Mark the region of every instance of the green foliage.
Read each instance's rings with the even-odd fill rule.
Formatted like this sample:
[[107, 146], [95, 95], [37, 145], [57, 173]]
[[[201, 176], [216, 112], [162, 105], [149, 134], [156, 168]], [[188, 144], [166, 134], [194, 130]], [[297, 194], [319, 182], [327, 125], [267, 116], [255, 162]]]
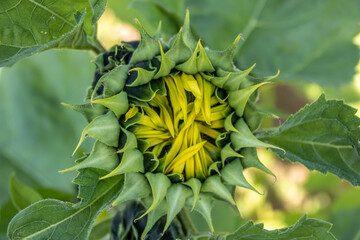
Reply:
[[282, 126], [277, 129], [258, 135], [259, 138], [284, 149], [286, 152], [275, 150], [282, 158], [287, 158], [301, 163], [311, 170], [316, 170], [323, 173], [330, 172], [338, 176], [347, 180], [355, 186], [360, 186], [360, 127], [359, 129], [360, 119], [354, 115], [357, 110], [345, 104], [341, 101], [331, 100], [325, 100], [325, 96], [321, 95], [317, 101], [310, 105], [305, 107], [297, 113], [289, 118]]
[[21, 210], [38, 201], [42, 200], [43, 198], [37, 191], [29, 187], [23, 183], [16, 179], [15, 174], [12, 174], [10, 181], [10, 188], [11, 198], [13, 203], [17, 210]]
[[[148, 29], [154, 32], [158, 22], [162, 19], [165, 36], [168, 37], [175, 33], [181, 24], [182, 14], [185, 8], [189, 8], [192, 14], [192, 26], [196, 33], [207, 41], [207, 45], [217, 49], [224, 49], [240, 32], [243, 36], [236, 59], [239, 66], [245, 69], [256, 63], [255, 73], [262, 75], [270, 75], [281, 69], [280, 78], [287, 81], [299, 80], [318, 83], [322, 85], [339, 85], [350, 81], [354, 73], [354, 68], [358, 60], [358, 48], [352, 44], [352, 38], [359, 32], [358, 23], [360, 19], [360, 3], [356, 0], [350, 0], [345, 3], [341, 1], [285, 1], [281, 0], [269, 1], [263, 0], [247, 1], [243, 0], [237, 1], [226, 0], [222, 1], [209, 1], [205, 0], [197, 1], [186, 0], [176, 1], [154, 0], [133, 0], [130, 5], [133, 15], [146, 20]], [[129, 12], [127, 8], [119, 7], [117, 1], [110, 0], [108, 5], [113, 6], [120, 19], [131, 21], [128, 17]]]
[[95, 26], [105, 7], [106, 1], [97, 1], [71, 0], [59, 0], [55, 1], [50, 4], [43, 1], [31, 0], [25, 0], [23, 1], [6, 1], [1, 4], [0, 11], [0, 18], [1, 22], [0, 29], [1, 34], [0, 37], [0, 66], [11, 65], [22, 58], [47, 49], [54, 48], [69, 48], [92, 49], [98, 48], [95, 38], [96, 31]]
[[34, 204], [17, 214], [10, 223], [8, 229], [8, 235], [10, 239], [40, 239], [44, 238], [49, 239], [72, 239], [76, 238], [81, 239], [85, 239], [89, 236], [91, 227], [95, 219], [100, 213], [113, 199], [119, 190], [118, 186], [115, 185], [107, 189], [107, 191], [96, 197], [94, 200], [84, 207], [80, 208], [74, 208], [72, 204], [52, 199], [43, 200]]
[[217, 239], [234, 240], [240, 240], [271, 239], [285, 239], [283, 240], [292, 239], [311, 239], [332, 240], [336, 239], [329, 231], [332, 225], [332, 224], [319, 220], [313, 219], [309, 219], [304, 215], [295, 225], [287, 228], [276, 230], [270, 231], [263, 229], [263, 224], [258, 224], [254, 225], [254, 223], [250, 221], [245, 224], [238, 229], [235, 233], [229, 235], [224, 238], [220, 237]]
[[[73, 162], [70, 155], [78, 139], [74, 139], [74, 134], [79, 135], [85, 123], [84, 119], [78, 118], [77, 114], [60, 105], [60, 101], [74, 102], [81, 101], [89, 80], [93, 74], [93, 66], [87, 53], [83, 52], [65, 51], [60, 52], [51, 51], [23, 60], [9, 69], [3, 68], [0, 74], [0, 142], [1, 180], [5, 182], [1, 185], [0, 204], [4, 203], [8, 197], [8, 182], [12, 171], [16, 171], [18, 179], [33, 187], [47, 187], [56, 190], [61, 190], [69, 193], [74, 190], [71, 182], [72, 175], [61, 175], [56, 173], [60, 170], [69, 167]], [[81, 63], [81, 67], [78, 67], [77, 63]], [[83, 151], [88, 146], [84, 145]]]

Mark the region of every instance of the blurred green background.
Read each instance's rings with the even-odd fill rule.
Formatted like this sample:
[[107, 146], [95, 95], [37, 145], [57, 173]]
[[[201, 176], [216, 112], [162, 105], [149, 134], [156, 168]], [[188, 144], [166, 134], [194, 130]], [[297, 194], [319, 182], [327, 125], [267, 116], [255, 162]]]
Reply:
[[[99, 23], [98, 32], [100, 41], [107, 49], [121, 41], [138, 40], [139, 35], [133, 23], [133, 17], [138, 18], [150, 33], [154, 33], [158, 23], [161, 19], [165, 39], [176, 33], [182, 24], [186, 8], [190, 9], [193, 32], [211, 48], [224, 49], [241, 33], [243, 37], [235, 61], [240, 69], [247, 68], [256, 62], [255, 74], [259, 76], [274, 75], [279, 68], [281, 72], [277, 84], [261, 89], [259, 104], [262, 108], [273, 111], [280, 119], [265, 119], [264, 128], [277, 126], [293, 113], [325, 92], [328, 99], [341, 99], [356, 108], [360, 108], [360, 67], [359, 63], [360, 29], [360, 2], [355, 0], [339, 1], [281, 0], [233, 1], [200, 0], [196, 1], [150, 0], [109, 0], [107, 8]], [[45, 198], [49, 197], [76, 202], [76, 186], [70, 182], [75, 175], [57, 173], [73, 164], [72, 152], [86, 122], [79, 114], [60, 105], [60, 102], [80, 104], [92, 80], [95, 67], [91, 61], [96, 57], [92, 53], [72, 50], [51, 50], [25, 59], [8, 68], [0, 69], [0, 222], [0, 239], [6, 239], [6, 226], [18, 210], [10, 201], [9, 180], [12, 172], [16, 172], [16, 177], [25, 184], [35, 189]], [[260, 148], [259, 157], [277, 177], [276, 182], [274, 178], [256, 170], [246, 170], [246, 175], [257, 189], [265, 195], [260, 195], [244, 189], [237, 189], [236, 198], [241, 217], [228, 205], [218, 202], [213, 211], [215, 230], [221, 232], [233, 231], [247, 220], [264, 223], [267, 229], [279, 228], [294, 224], [304, 214], [334, 223], [332, 233], [339, 239], [360, 239], [360, 190], [330, 174], [326, 175], [308, 171], [304, 166], [280, 160], [269, 151]], [[200, 216], [192, 214], [198, 229], [207, 230]], [[83, 145], [83, 151], [89, 150], [90, 143]]]

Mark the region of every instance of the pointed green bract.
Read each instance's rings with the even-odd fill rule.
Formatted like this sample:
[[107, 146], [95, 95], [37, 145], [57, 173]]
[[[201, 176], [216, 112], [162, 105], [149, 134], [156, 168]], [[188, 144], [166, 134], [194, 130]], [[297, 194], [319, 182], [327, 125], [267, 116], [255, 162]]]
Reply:
[[105, 170], [110, 171], [112, 170], [118, 165], [119, 161], [118, 157], [116, 153], [116, 149], [100, 142], [101, 141], [97, 141], [94, 145], [93, 149], [89, 156], [79, 163], [74, 166], [64, 170], [60, 171], [61, 173], [71, 171], [73, 171], [86, 168], [96, 168]]
[[168, 178], [168, 177], [161, 173], [149, 173], [149, 172], [145, 174], [145, 175], [149, 182], [151, 187], [153, 199], [153, 201], [151, 205], [144, 214], [137, 218], [136, 220], [140, 219], [146, 215], [158, 206], [165, 197], [167, 190], [170, 186], [171, 182]]
[[192, 53], [192, 51], [188, 48], [184, 42], [183, 37], [183, 28], [181, 28], [173, 44], [169, 50], [170, 51], [167, 51], [165, 55], [172, 61], [173, 61], [177, 64], [182, 63], [189, 59], [191, 57]]
[[[156, 208], [147, 215], [147, 220], [145, 228], [141, 236], [141, 239], [145, 239], [146, 235], [152, 228], [155, 224], [162, 216], [166, 215], [167, 211], [167, 203], [164, 199]], [[151, 198], [150, 200], [148, 205], [151, 204]], [[145, 199], [146, 200], [149, 198]]]
[[118, 197], [113, 201], [112, 206], [116, 206], [120, 204], [131, 200], [143, 198], [151, 194], [151, 189], [149, 183], [144, 175], [140, 173], [134, 172], [131, 172], [124, 174], [125, 176], [124, 184], [120, 193]]
[[236, 117], [235, 112], [234, 112], [232, 113], [226, 117], [224, 124], [224, 127], [226, 131], [231, 132], [235, 132], [241, 134], [238, 129], [236, 129], [233, 125], [233, 120], [235, 115]]
[[277, 147], [263, 142], [256, 138], [250, 130], [244, 120], [242, 118], [237, 121], [237, 122], [235, 126], [236, 128], [240, 133], [236, 133], [236, 132], [231, 133], [231, 142], [235, 148], [235, 150], [238, 150], [242, 148], [249, 147], [254, 147], [275, 148], [282, 150], [281, 149]]
[[235, 91], [239, 89], [241, 83], [249, 74], [255, 66], [257, 64], [253, 64], [251, 67], [243, 71], [238, 71], [230, 72], [219, 69], [217, 71], [217, 75], [221, 77], [221, 76], [226, 77], [224, 76], [228, 76], [222, 87], [223, 88], [228, 91]]
[[196, 64], [198, 72], [214, 72], [215, 70], [202, 45], [200, 39], [198, 42], [199, 51], [199, 55], [198, 55]]
[[200, 180], [199, 180], [195, 178], [192, 178], [190, 179], [184, 183], [184, 184], [188, 186], [192, 189], [193, 193], [193, 204], [191, 210], [191, 212], [194, 208], [196, 204], [196, 202], [199, 196], [201, 188], [201, 184]]
[[150, 60], [160, 52], [159, 50], [159, 46], [156, 40], [151, 37], [145, 30], [137, 19], [135, 19], [135, 22], [139, 31], [141, 35], [141, 40], [138, 47], [137, 48], [134, 52], [131, 59], [130, 64], [135, 64], [142, 61], [149, 60]]
[[279, 119], [280, 118], [275, 115], [270, 113], [259, 109], [255, 106], [255, 104], [250, 101], [246, 106], [244, 112], [244, 118], [249, 128], [252, 132], [256, 131], [261, 125], [262, 121], [267, 117], [271, 117], [277, 119]]
[[106, 96], [113, 95], [119, 93], [124, 88], [126, 80], [128, 76], [128, 72], [132, 66], [128, 65], [119, 65], [103, 75], [98, 81], [95, 87], [91, 96], [91, 101], [94, 97], [96, 92], [101, 85], [102, 84], [104, 85], [105, 89]]
[[243, 153], [244, 158], [241, 159], [241, 163], [244, 168], [244, 169], [252, 167], [254, 167], [263, 171], [275, 177], [276, 180], [276, 176], [266, 167], [262, 164], [258, 157], [256, 152], [256, 148], [244, 148], [241, 152], [242, 155]]
[[197, 66], [197, 62], [198, 46], [200, 45], [197, 45], [194, 51], [189, 59], [185, 62], [181, 64], [177, 65], [176, 66], [175, 68], [180, 71], [190, 74], [196, 74], [198, 71]]
[[221, 158], [223, 168], [225, 165], [225, 161], [226, 159], [235, 157], [244, 158], [244, 156], [238, 153], [234, 150], [232, 149], [231, 144], [232, 143], [228, 143], [226, 146], [221, 149]]
[[185, 44], [191, 49], [195, 49], [196, 47], [197, 42], [193, 36], [192, 31], [191, 33], [190, 18], [190, 14], [188, 9], [186, 12], [186, 14], [183, 27], [184, 31], [183, 37], [184, 39]]
[[207, 192], [212, 193], [217, 196], [225, 200], [230, 203], [230, 204], [235, 205], [235, 202], [233, 198], [228, 190], [223, 184], [221, 181], [221, 177], [216, 175], [214, 175], [212, 176], [207, 178], [203, 184], [202, 183], [201, 191], [203, 192]]
[[230, 72], [234, 71], [235, 67], [233, 61], [236, 49], [237, 46], [241, 36], [239, 34], [238, 36], [232, 44], [227, 50], [223, 51], [219, 51], [207, 50], [207, 54], [214, 66], [223, 70]]
[[156, 70], [154, 70], [150, 71], [142, 68], [137, 67], [132, 69], [128, 72], [136, 71], [137, 76], [135, 80], [133, 82], [125, 84], [127, 85], [125, 86], [132, 87], [136, 87], [147, 83], [151, 81], [154, 77], [156, 73]]
[[126, 92], [129, 94], [127, 95], [139, 101], [146, 102], [147, 102], [154, 98], [156, 94], [156, 93], [152, 88], [150, 83], [148, 83], [144, 86], [136, 87], [130, 87], [126, 88]]
[[181, 210], [184, 207], [186, 199], [192, 194], [191, 190], [187, 187], [182, 184], [172, 184], [169, 188], [166, 195], [166, 199], [168, 204], [167, 211], [167, 217], [166, 224], [163, 231], [164, 233], [170, 225], [172, 221]]
[[243, 167], [241, 164], [240, 159], [234, 159], [231, 163], [227, 164], [221, 171], [224, 182], [228, 184], [242, 187], [247, 188], [256, 192], [260, 194], [255, 188], [248, 183], [243, 174]]
[[63, 103], [60, 103], [64, 106], [74, 110], [83, 114], [87, 121], [88, 122], [90, 122], [95, 118], [99, 116], [104, 114], [106, 111], [105, 107], [99, 104], [94, 104], [92, 105], [89, 103], [79, 105], [75, 105]]
[[253, 93], [261, 86], [270, 82], [263, 82], [247, 88], [238, 90], [236, 91], [231, 91], [229, 94], [229, 99], [228, 97], [229, 104], [232, 108], [233, 107], [236, 111], [237, 116], [241, 117], [242, 116], [246, 105], [252, 93]]
[[124, 152], [119, 165], [113, 170], [108, 174], [102, 177], [101, 179], [103, 179], [126, 173], [133, 172], [144, 172], [143, 156], [141, 152], [137, 149], [129, 149]]
[[[209, 227], [211, 232], [214, 232], [214, 228], [212, 222], [211, 212], [213, 207], [213, 201], [214, 201], [210, 195], [206, 193], [200, 193], [199, 196], [198, 200], [196, 202], [194, 209], [196, 211], [202, 215], [206, 221]], [[186, 200], [186, 204], [188, 208], [192, 208], [192, 204], [194, 201], [193, 196]]]
[[121, 132], [122, 132], [120, 140], [120, 144], [125, 144], [122, 146], [118, 146], [121, 147], [120, 150], [117, 151], [117, 153], [125, 152], [125, 151], [130, 149], [137, 148], [138, 146], [136, 136], [131, 132], [123, 128], [121, 128]]
[[120, 116], [126, 113], [129, 107], [128, 98], [127, 93], [123, 91], [118, 94], [115, 95], [108, 98], [100, 99], [93, 100], [92, 103], [98, 103], [112, 110], [119, 119], [120, 117]]
[[161, 64], [159, 69], [158, 70], [158, 71], [154, 77], [154, 79], [157, 79], [161, 77], [169, 75], [172, 69], [175, 67], [176, 63], [168, 58], [165, 54], [164, 52], [161, 44], [160, 41], [158, 41], [160, 49], [161, 57]]
[[73, 156], [77, 150], [80, 146], [81, 144], [84, 140], [86, 136], [89, 136], [93, 138], [98, 140], [103, 143], [113, 147], [117, 147], [118, 146], [120, 131], [120, 127], [118, 121], [116, 117], [113, 112], [109, 112], [105, 115], [102, 115], [98, 117], [97, 117], [85, 127], [81, 135], [80, 141], [74, 151]]

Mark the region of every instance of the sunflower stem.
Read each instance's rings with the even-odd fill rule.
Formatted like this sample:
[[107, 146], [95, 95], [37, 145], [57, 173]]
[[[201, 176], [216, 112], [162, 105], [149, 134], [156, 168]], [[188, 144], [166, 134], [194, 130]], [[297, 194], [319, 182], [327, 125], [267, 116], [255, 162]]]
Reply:
[[183, 208], [179, 215], [179, 219], [184, 229], [184, 232], [188, 235], [190, 229], [193, 234], [197, 234], [198, 232], [198, 231], [193, 223], [189, 214], [186, 208]]

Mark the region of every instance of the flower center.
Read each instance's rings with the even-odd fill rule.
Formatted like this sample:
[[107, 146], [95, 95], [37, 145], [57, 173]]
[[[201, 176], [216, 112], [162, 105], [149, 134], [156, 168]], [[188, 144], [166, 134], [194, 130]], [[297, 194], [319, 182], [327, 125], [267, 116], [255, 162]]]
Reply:
[[148, 106], [136, 107], [131, 107], [125, 116], [125, 121], [133, 116], [136, 112], [141, 111], [141, 118], [131, 129], [138, 139], [146, 141], [150, 149], [160, 160], [164, 167], [164, 173], [168, 174], [173, 173], [183, 174], [186, 179], [194, 178], [205, 179], [208, 175], [208, 170], [210, 165], [219, 158], [220, 150], [215, 144], [215, 139], [220, 135], [224, 128], [225, 111], [229, 108], [227, 103], [220, 104], [215, 94], [215, 86], [203, 78], [200, 74], [192, 75], [188, 75], [184, 73], [180, 73], [174, 76], [170, 75], [163, 77], [166, 86], [167, 94], [163, 96], [157, 93], [152, 100], [148, 102]]

